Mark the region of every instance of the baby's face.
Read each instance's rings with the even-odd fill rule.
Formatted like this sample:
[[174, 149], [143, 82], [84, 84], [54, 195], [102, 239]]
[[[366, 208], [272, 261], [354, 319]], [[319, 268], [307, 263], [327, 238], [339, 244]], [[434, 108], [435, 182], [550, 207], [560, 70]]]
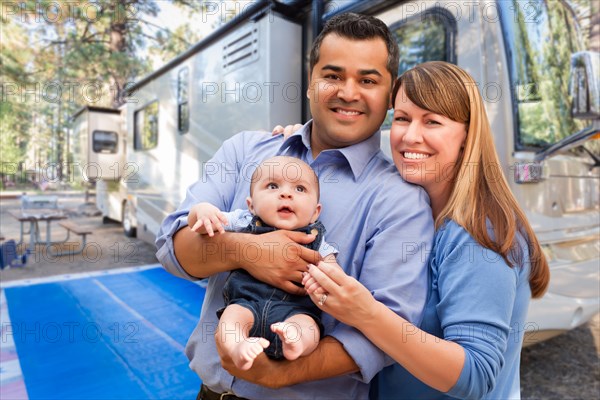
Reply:
[[273, 160], [272, 162], [267, 161], [262, 165], [253, 185], [252, 196], [248, 200], [249, 209], [265, 223], [279, 229], [293, 230], [308, 225], [317, 220], [321, 207], [318, 203], [318, 188], [314, 173], [306, 165], [292, 161]]

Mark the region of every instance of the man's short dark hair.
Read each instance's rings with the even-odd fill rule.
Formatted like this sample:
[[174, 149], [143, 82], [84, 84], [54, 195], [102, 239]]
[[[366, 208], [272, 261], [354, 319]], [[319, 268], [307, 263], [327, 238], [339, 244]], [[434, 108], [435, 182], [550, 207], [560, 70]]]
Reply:
[[330, 34], [336, 34], [341, 37], [353, 40], [368, 40], [377, 38], [381, 38], [386, 45], [388, 53], [387, 69], [391, 74], [393, 83], [398, 75], [399, 61], [399, 51], [397, 43], [389, 29], [385, 23], [379, 19], [371, 16], [353, 13], [345, 13], [335, 16], [328, 20], [322, 30], [313, 43], [310, 54], [310, 73], [312, 74], [313, 68], [319, 62], [320, 48], [324, 37]]

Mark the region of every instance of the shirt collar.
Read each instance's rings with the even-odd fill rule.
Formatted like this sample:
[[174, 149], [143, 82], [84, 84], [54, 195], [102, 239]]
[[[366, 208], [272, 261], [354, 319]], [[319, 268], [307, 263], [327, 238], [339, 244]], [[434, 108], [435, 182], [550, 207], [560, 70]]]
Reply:
[[[361, 142], [344, 148], [326, 150], [322, 153], [328, 152], [341, 154], [347, 161], [353, 173], [355, 180], [359, 177], [372, 157], [380, 151], [381, 132], [378, 129], [372, 136]], [[312, 125], [312, 120], [310, 120], [300, 129], [286, 139], [282, 144], [279, 150], [279, 154], [284, 153], [286, 149], [302, 143], [307, 150], [311, 153], [310, 141], [310, 137]]]

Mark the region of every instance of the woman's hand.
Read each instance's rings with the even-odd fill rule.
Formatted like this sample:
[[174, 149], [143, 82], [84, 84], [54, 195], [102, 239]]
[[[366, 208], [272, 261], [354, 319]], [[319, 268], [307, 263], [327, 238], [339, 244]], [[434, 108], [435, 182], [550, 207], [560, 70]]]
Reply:
[[275, 136], [279, 134], [283, 134], [284, 135], [284, 139], [286, 139], [291, 135], [297, 131], [302, 128], [303, 124], [295, 124], [293, 125], [288, 125], [284, 128], [283, 126], [279, 125], [273, 128], [272, 135]]
[[374, 314], [377, 302], [368, 289], [355, 279], [347, 275], [337, 263], [324, 261], [314, 265], [308, 265], [308, 273], [304, 275], [303, 283], [313, 302], [322, 310], [345, 324], [360, 328], [360, 325], [367, 324]]

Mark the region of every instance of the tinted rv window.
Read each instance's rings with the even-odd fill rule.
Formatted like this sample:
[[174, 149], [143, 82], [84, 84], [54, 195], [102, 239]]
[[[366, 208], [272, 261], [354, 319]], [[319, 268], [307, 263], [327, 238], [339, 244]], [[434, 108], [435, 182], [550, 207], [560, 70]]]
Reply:
[[96, 153], [108, 153], [113, 154], [117, 152], [118, 148], [118, 136], [116, 132], [103, 131], [95, 130], [92, 135], [93, 147], [93, 151]]
[[[445, 10], [437, 8], [433, 8], [421, 14], [408, 19], [403, 19], [399, 23], [391, 25], [390, 29], [394, 35], [398, 44], [400, 53], [399, 75], [418, 64], [428, 61], [442, 61], [455, 62], [454, 51], [454, 40], [456, 29], [454, 18]], [[381, 129], [390, 129], [393, 116], [393, 110], [389, 110]]]
[[453, 26], [451, 17], [445, 10], [437, 9], [433, 9], [419, 16], [410, 19], [402, 24], [392, 27], [392, 31], [398, 43], [400, 54], [399, 75], [418, 64], [428, 61], [443, 61], [454, 62], [451, 55], [453, 51]]
[[588, 125], [587, 121], [576, 120], [571, 117], [571, 100], [569, 96], [570, 60], [572, 53], [589, 48], [589, 38], [591, 31], [591, 1], [586, 0], [568, 1], [537, 1], [525, 2], [507, 1], [498, 2], [508, 57], [512, 93], [518, 118], [517, 140], [517, 149], [545, 147], [572, 134]]
[[189, 67], [184, 67], [179, 71], [178, 75], [177, 98], [177, 104], [178, 102], [177, 111], [178, 115], [177, 116], [179, 133], [183, 134], [189, 132], [189, 109], [188, 94], [189, 72]]
[[157, 146], [158, 138], [158, 102], [154, 101], [143, 108], [135, 112], [134, 121], [134, 146], [135, 150], [146, 150], [151, 149]]

